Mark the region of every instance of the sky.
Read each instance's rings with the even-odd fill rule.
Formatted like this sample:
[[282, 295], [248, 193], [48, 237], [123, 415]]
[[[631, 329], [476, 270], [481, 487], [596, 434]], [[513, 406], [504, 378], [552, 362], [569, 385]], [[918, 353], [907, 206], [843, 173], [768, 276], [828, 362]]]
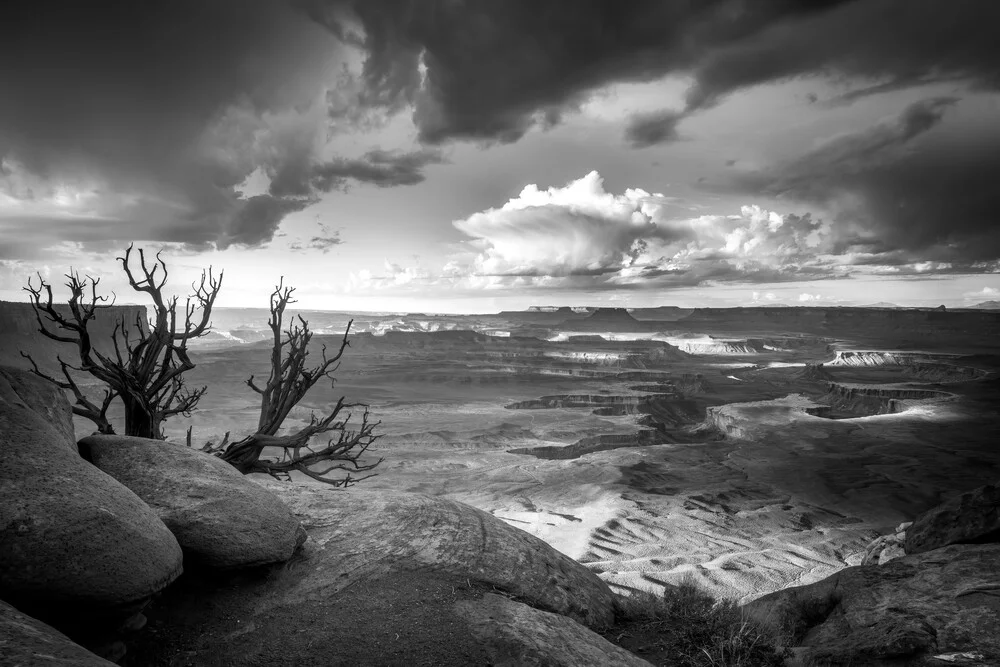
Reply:
[[296, 287], [301, 309], [483, 313], [538, 305], [653, 306], [851, 305], [964, 306], [1000, 298], [1000, 39], [1000, 3], [977, 0], [698, 0], [176, 0], [68, 2], [16, 0], [4, 5], [0, 25], [0, 299], [24, 301], [28, 277], [40, 276], [60, 288], [69, 269], [94, 277], [122, 303], [139, 302], [116, 260], [130, 243], [161, 255], [170, 270], [169, 287], [182, 296], [206, 266], [225, 274], [218, 306], [263, 307], [279, 278]]

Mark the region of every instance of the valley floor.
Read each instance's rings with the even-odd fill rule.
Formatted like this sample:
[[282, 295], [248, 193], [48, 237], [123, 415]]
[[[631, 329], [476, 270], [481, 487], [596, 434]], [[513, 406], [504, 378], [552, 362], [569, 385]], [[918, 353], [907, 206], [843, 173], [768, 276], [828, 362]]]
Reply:
[[[292, 417], [300, 421], [340, 395], [369, 403], [384, 435], [375, 452], [386, 460], [364, 485], [445, 496], [477, 506], [541, 538], [591, 568], [616, 588], [657, 590], [691, 577], [714, 593], [744, 601], [787, 586], [815, 581], [858, 561], [869, 540], [953, 494], [1000, 478], [999, 358], [989, 343], [928, 346], [900, 351], [892, 337], [850, 339], [776, 333], [659, 336], [616, 334], [597, 336], [505, 337], [453, 331], [355, 336], [334, 388], [317, 388]], [[210, 391], [190, 421], [170, 424], [177, 439], [192, 425], [196, 441], [244, 432], [256, 421], [254, 397], [241, 382], [252, 372], [265, 368], [268, 348], [259, 344], [202, 351], [189, 382], [210, 384]]]

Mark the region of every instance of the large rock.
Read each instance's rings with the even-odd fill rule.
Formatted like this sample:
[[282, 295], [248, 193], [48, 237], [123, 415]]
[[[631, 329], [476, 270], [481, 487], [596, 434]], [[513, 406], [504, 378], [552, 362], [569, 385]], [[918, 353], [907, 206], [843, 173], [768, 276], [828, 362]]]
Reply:
[[98, 467], [132, 490], [150, 506], [176, 537], [185, 553], [186, 563], [218, 568], [247, 567], [287, 561], [305, 537], [298, 522], [287, 506], [272, 493], [252, 482], [230, 465], [216, 457], [180, 444], [134, 437], [95, 435], [79, 440], [80, 453]]
[[[403, 492], [282, 483], [265, 478], [261, 483], [284, 499], [303, 523], [310, 539], [288, 564], [266, 571], [196, 572], [168, 590], [145, 612], [156, 635], [137, 638], [128, 651], [141, 665], [163, 655], [163, 640], [169, 638], [169, 652], [192, 664], [208, 667], [246, 663], [264, 667], [293, 664], [353, 665], [362, 664], [404, 664], [477, 665], [490, 663], [480, 636], [488, 619], [480, 614], [474, 628], [471, 616], [457, 612], [457, 603], [499, 590], [530, 606], [562, 616], [543, 616], [545, 629], [496, 630], [497, 643], [502, 631], [517, 651], [530, 656], [554, 640], [552, 632], [567, 631], [570, 640], [582, 635], [594, 651], [608, 649], [578, 623], [600, 627], [613, 621], [613, 594], [595, 574], [536, 538], [480, 510], [453, 501]], [[528, 612], [513, 615], [524, 620]]]
[[0, 664], [4, 665], [30, 667], [113, 667], [114, 663], [105, 660], [76, 644], [57, 630], [21, 612], [0, 599]]
[[866, 546], [860, 565], [883, 565], [890, 561], [905, 555], [904, 546], [907, 528], [911, 525], [910, 521], [898, 525], [893, 533], [879, 536]]
[[456, 603], [457, 610], [468, 622], [475, 636], [481, 641], [491, 660], [490, 664], [499, 667], [540, 666], [553, 667], [650, 667], [650, 663], [611, 643], [599, 635], [567, 617], [539, 610], [524, 604], [496, 594], [485, 594], [481, 600], [469, 600]]
[[0, 516], [0, 596], [27, 613], [67, 631], [67, 625], [100, 623], [128, 616], [182, 573], [182, 553], [174, 537], [148, 506], [131, 491], [81, 458], [74, 445], [68, 404], [60, 389], [27, 372], [0, 367]]
[[1000, 664], [1000, 555], [1000, 544], [981, 545], [953, 545], [925, 553], [898, 558], [878, 567], [865, 566], [849, 567], [821, 581], [772, 593], [748, 604], [749, 611], [760, 620], [779, 624], [786, 631], [786, 644], [801, 647], [806, 658], [821, 664], [880, 664], [884, 662], [916, 660], [942, 653], [965, 652], [985, 655], [986, 664]]
[[333, 593], [362, 576], [371, 576], [399, 569], [428, 570], [486, 583], [512, 594], [537, 607], [565, 615], [589, 626], [603, 626], [613, 621], [613, 596], [607, 585], [588, 569], [535, 537], [483, 511], [459, 502], [421, 494], [371, 489], [334, 489], [309, 485], [288, 484], [266, 479], [256, 480], [279, 494], [299, 517], [310, 536], [305, 554], [314, 571], [299, 580], [284, 594], [283, 600], [300, 602]]
[[907, 554], [917, 554], [951, 544], [1000, 542], [1000, 485], [986, 485], [960, 495], [920, 515], [906, 531], [905, 550]]

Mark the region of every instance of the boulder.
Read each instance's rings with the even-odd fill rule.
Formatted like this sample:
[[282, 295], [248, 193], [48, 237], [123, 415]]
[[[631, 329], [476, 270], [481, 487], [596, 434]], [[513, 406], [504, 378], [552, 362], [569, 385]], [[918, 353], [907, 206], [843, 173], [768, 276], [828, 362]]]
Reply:
[[866, 546], [860, 565], [883, 565], [890, 561], [905, 555], [904, 546], [906, 535], [906, 531], [912, 522], [907, 522], [898, 525], [893, 533], [877, 537]]
[[606, 667], [612, 665], [624, 667], [651, 667], [650, 663], [614, 644], [568, 617], [539, 610], [524, 604], [496, 594], [485, 594], [482, 599], [457, 602], [455, 606], [458, 613], [466, 619], [474, 634], [481, 642], [490, 658], [490, 664], [499, 667], [541, 666], [552, 667]]
[[984, 486], [962, 494], [943, 503], [917, 517], [906, 532], [905, 551], [909, 554], [921, 553], [951, 544], [1000, 542], [1000, 486], [994, 484]]
[[751, 602], [746, 608], [759, 620], [778, 624], [785, 631], [785, 643], [799, 648], [796, 652], [819, 664], [880, 664], [884, 661], [912, 661], [946, 653], [984, 654], [987, 664], [1000, 664], [1000, 595], [1000, 544], [982, 545], [953, 545], [929, 552], [897, 558], [880, 567], [852, 566], [816, 583], [781, 590]]
[[305, 537], [298, 522], [286, 505], [268, 490], [252, 482], [230, 465], [217, 457], [180, 444], [127, 436], [93, 435], [79, 441], [82, 456], [133, 491], [149, 505], [174, 535], [184, 551], [186, 562], [214, 568], [239, 568], [287, 561]]
[[[451, 500], [397, 491], [285, 483], [266, 478], [260, 482], [285, 500], [302, 522], [310, 538], [287, 564], [266, 570], [194, 571], [144, 612], [156, 634], [138, 637], [128, 648], [140, 665], [161, 656], [164, 638], [169, 637], [171, 653], [200, 666], [252, 664], [264, 667], [293, 664], [355, 665], [360, 664], [490, 664], [478, 632], [457, 608], [457, 603], [501, 590], [527, 604], [566, 618], [566, 624], [546, 614], [546, 638], [559, 629], [586, 637], [588, 642], [606, 648], [577, 623], [602, 628], [614, 619], [614, 597], [604, 582], [584, 567], [532, 536], [480, 510]], [[527, 656], [552, 638], [541, 640], [535, 632], [510, 639]]]
[[101, 658], [73, 642], [67, 637], [53, 628], [19, 611], [7, 603], [0, 601], [0, 663], [6, 665], [30, 667], [113, 667], [114, 663]]
[[415, 493], [359, 488], [338, 489], [258, 479], [259, 483], [275, 491], [287, 502], [311, 536], [303, 553], [314, 572], [295, 582], [283, 596], [284, 602], [296, 602], [332, 594], [358, 578], [401, 569], [434, 571], [492, 585], [540, 608], [562, 614], [591, 627], [611, 624], [614, 614], [614, 597], [607, 585], [591, 571], [534, 536], [513, 527], [486, 512], [460, 502]]
[[152, 510], [134, 493], [78, 456], [73, 441], [68, 402], [59, 389], [26, 371], [0, 368], [0, 450], [5, 465], [0, 466], [0, 596], [26, 613], [68, 632], [68, 627], [117, 621], [132, 615], [153, 595], [179, 576], [182, 570], [182, 554], [176, 540]]

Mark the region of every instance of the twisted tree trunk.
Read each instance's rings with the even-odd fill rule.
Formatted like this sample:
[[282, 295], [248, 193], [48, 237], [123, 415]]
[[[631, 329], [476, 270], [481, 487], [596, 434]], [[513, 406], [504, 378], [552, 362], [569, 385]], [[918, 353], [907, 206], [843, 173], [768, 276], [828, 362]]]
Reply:
[[[363, 459], [369, 447], [380, 437], [373, 433], [378, 423], [369, 423], [367, 406], [347, 404], [342, 396], [328, 414], [321, 418], [311, 414], [309, 424], [292, 433], [279, 435], [283, 422], [291, 411], [321, 378], [333, 379], [332, 374], [349, 343], [348, 338], [352, 322], [348, 324], [336, 355], [328, 358], [325, 345], [321, 350], [321, 361], [315, 368], [306, 368], [308, 347], [313, 335], [302, 316], [286, 330], [282, 329], [283, 315], [294, 290], [280, 283], [271, 296], [271, 315], [269, 322], [273, 337], [269, 379], [263, 387], [257, 386], [252, 375], [245, 383], [261, 397], [261, 409], [257, 432], [227, 446], [208, 444], [202, 449], [216, 454], [245, 474], [253, 472], [264, 472], [278, 478], [288, 479], [292, 472], [298, 472], [317, 480], [337, 486], [347, 486], [366, 477], [354, 478], [351, 473], [371, 471], [383, 460], [369, 462]], [[351, 414], [344, 409], [364, 407], [361, 423], [351, 431]], [[337, 434], [324, 445], [311, 443], [313, 439], [330, 432]], [[279, 453], [273, 457], [264, 457], [264, 450], [269, 447], [277, 449]], [[335, 472], [347, 474], [342, 477], [329, 477]]]

